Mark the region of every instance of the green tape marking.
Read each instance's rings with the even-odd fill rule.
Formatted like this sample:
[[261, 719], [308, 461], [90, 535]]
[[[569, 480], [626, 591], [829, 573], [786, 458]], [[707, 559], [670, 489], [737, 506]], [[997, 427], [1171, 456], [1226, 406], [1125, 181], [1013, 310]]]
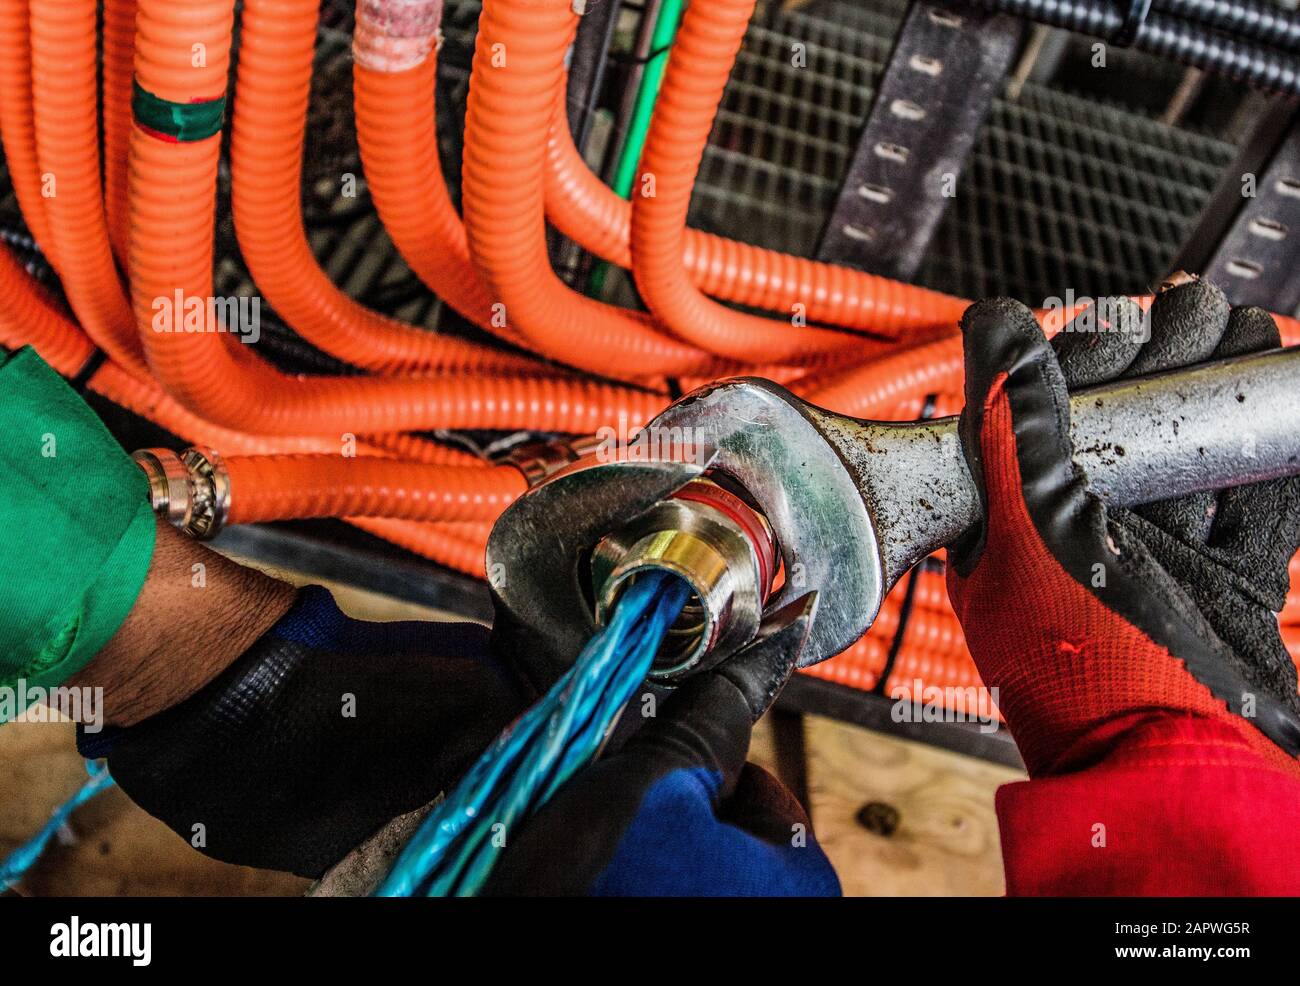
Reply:
[[224, 95], [216, 100], [187, 103], [179, 103], [165, 100], [141, 87], [138, 81], [133, 81], [132, 108], [135, 120], [145, 129], [165, 139], [177, 142], [192, 142], [202, 140], [219, 132], [223, 124], [226, 99]]

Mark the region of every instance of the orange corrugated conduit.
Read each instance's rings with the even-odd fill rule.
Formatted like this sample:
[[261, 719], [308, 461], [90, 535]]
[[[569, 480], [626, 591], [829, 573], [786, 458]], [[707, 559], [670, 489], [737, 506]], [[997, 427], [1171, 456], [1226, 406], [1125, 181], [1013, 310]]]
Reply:
[[27, 0], [10, 0], [0, 4], [0, 135], [3, 141], [6, 168], [27, 227], [53, 266], [57, 269], [56, 251], [45, 210], [44, 184], [36, 153], [31, 74], [31, 45]]
[[429, 369], [460, 371], [540, 370], [535, 360], [419, 329], [371, 311], [339, 290], [320, 268], [306, 238], [301, 211], [301, 169], [319, 9], [319, 0], [246, 0], [241, 17], [241, 43], [231, 144], [234, 218], [242, 255], [256, 283], [277, 313], [315, 346], [353, 365], [379, 373]]
[[[686, 227], [681, 261], [700, 291], [715, 298], [792, 317], [799, 313], [810, 322], [870, 331], [889, 336], [901, 336], [915, 330], [955, 324], [968, 302], [931, 290], [842, 267], [758, 247]], [[598, 256], [623, 268], [631, 268], [630, 237], [633, 204], [617, 195], [589, 169], [573, 143], [566, 114], [556, 112], [548, 138], [545, 196], [547, 216], [563, 234]], [[562, 104], [564, 91], [556, 93]]]
[[480, 17], [467, 104], [462, 182], [464, 221], [472, 260], [500, 303], [510, 324], [539, 351], [568, 365], [606, 376], [629, 377], [725, 372], [716, 357], [660, 333], [650, 316], [609, 306], [574, 292], [555, 275], [547, 260], [542, 195], [545, 145], [555, 105], [553, 93], [562, 80], [564, 59], [577, 23], [568, 0], [495, 0], [485, 3]]
[[[83, 372], [95, 352], [95, 345], [21, 267], [8, 249], [0, 246], [0, 346], [13, 350], [29, 344], [60, 374], [72, 378]], [[339, 442], [312, 437], [284, 437], [272, 440], [214, 426], [177, 405], [154, 382], [131, 375], [111, 361], [105, 361], [88, 377], [86, 388], [183, 438], [246, 454], [278, 452], [319, 452], [338, 451]]]
[[[592, 381], [549, 377], [494, 377], [305, 378], [283, 374], [253, 356], [248, 348], [224, 331], [180, 332], [173, 326], [154, 324], [155, 301], [160, 298], [209, 299], [212, 291], [213, 203], [220, 133], [186, 140], [164, 140], [137, 122], [132, 131], [130, 177], [132, 224], [130, 250], [132, 298], [151, 367], [167, 391], [189, 410], [225, 427], [272, 434], [361, 434], [444, 427], [517, 428], [592, 430], [617, 421], [621, 412], [634, 422], [644, 422], [665, 403], [661, 396]], [[232, 0], [140, 0], [136, 41], [136, 79], [141, 88], [171, 106], [214, 105], [224, 97], [233, 15]], [[197, 43], [206, 53], [204, 66], [193, 66], [191, 50]]]
[[80, 329], [63, 313], [55, 302], [20, 265], [7, 247], [0, 246], [0, 344], [9, 350], [31, 344], [48, 364], [62, 375], [73, 376], [80, 372], [93, 353], [95, 347]]
[[503, 308], [494, 309], [495, 301], [471, 263], [465, 228], [448, 195], [438, 151], [435, 102], [436, 59], [432, 53], [410, 52], [402, 59], [389, 51], [384, 34], [374, 22], [377, 10], [360, 4], [354, 39], [353, 85], [357, 139], [368, 186], [379, 218], [405, 262], [433, 292], [468, 320], [513, 342], [521, 341], [518, 333], [512, 330]]
[[122, 268], [126, 265], [129, 233], [128, 150], [132, 120], [131, 101], [133, 74], [136, 0], [102, 0], [102, 105], [104, 166], [104, 206], [107, 218], [108, 232], [114, 255]]
[[277, 455], [225, 457], [230, 479], [230, 523], [242, 523], [300, 518], [371, 516], [413, 520], [460, 522], [491, 522], [528, 486], [519, 470], [509, 466], [445, 466], [385, 459], [346, 457], [335, 455]]
[[53, 187], [44, 202], [65, 293], [85, 332], [123, 368], [142, 374], [147, 372], [127, 297], [120, 280], [110, 246], [101, 185], [98, 103], [97, 5], [89, 0], [30, 0], [32, 79], [36, 148], [40, 170]]
[[714, 0], [688, 6], [671, 52], [641, 162], [638, 185], [633, 192], [630, 250], [636, 283], [646, 304], [680, 337], [719, 354], [738, 359], [796, 359], [809, 353], [850, 353], [859, 342], [852, 335], [807, 327], [803, 328], [726, 308], [708, 298], [694, 285], [683, 262], [686, 221], [695, 180], [716, 112], [753, 11], [756, 0]]

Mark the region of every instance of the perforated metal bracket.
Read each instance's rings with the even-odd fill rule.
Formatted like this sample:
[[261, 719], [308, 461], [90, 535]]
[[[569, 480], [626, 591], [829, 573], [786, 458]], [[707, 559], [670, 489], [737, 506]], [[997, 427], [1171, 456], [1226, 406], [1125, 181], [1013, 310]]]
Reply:
[[956, 191], [957, 179], [1017, 49], [1023, 25], [1017, 18], [935, 0], [914, 1], [901, 27], [833, 211], [821, 239], [817, 255], [821, 260], [847, 264], [893, 278], [911, 279], [918, 270], [936, 226]]
[[1175, 266], [1199, 272], [1222, 288], [1233, 305], [1259, 305], [1288, 315], [1300, 308], [1300, 101], [1279, 101], [1261, 121], [1236, 159], [1228, 166], [1210, 202], [1181, 251]]

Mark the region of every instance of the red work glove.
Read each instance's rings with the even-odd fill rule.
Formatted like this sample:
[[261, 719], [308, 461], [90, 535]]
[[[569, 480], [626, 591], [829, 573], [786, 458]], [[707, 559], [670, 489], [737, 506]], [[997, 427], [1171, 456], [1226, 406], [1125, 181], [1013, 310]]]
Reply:
[[[1033, 779], [1053, 778], [1003, 789], [999, 801], [1010, 892], [1283, 892], [1299, 881], [1300, 715], [1296, 671], [1281, 641], [1275, 615], [1286, 599], [1288, 562], [1300, 542], [1300, 480], [1288, 479], [1166, 501], [1134, 510], [1107, 509], [1089, 489], [1086, 473], [1071, 460], [1067, 390], [1280, 345], [1268, 313], [1249, 307], [1231, 311], [1221, 292], [1201, 281], [1162, 292], [1151, 307], [1147, 342], [1138, 310], [1118, 306], [1108, 331], [1064, 332], [1049, 346], [1028, 309], [1007, 299], [974, 304], [964, 318], [967, 402], [961, 426], [967, 460], [981, 490], [985, 521], [949, 551], [948, 589], [985, 685], [997, 688], [998, 702]], [[1293, 827], [1256, 854], [1253, 841], [1278, 822]], [[1120, 853], [1090, 854], [1086, 847], [1105, 845], [1107, 826], [1113, 841], [1122, 832]]]

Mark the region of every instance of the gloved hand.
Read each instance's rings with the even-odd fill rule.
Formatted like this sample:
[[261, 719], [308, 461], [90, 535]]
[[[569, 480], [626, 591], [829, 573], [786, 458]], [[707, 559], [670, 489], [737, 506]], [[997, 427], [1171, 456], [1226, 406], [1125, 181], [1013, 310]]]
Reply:
[[1280, 337], [1270, 315], [1257, 308], [1230, 309], [1221, 291], [1199, 280], [1158, 294], [1149, 314], [1150, 339], [1142, 341], [1141, 313], [1121, 301], [1102, 331], [1062, 332], [1049, 346], [1028, 309], [1007, 299], [977, 303], [964, 315], [966, 403], [960, 426], [965, 454], [981, 493], [984, 521], [949, 551], [948, 589], [984, 683], [992, 687], [1032, 777], [1059, 775], [1095, 762], [1126, 732], [1153, 714], [1179, 713], [1230, 723], [1268, 763], [1295, 772], [1300, 751], [1300, 710], [1295, 669], [1280, 638], [1275, 616], [1287, 594], [1287, 564], [1300, 542], [1300, 479], [1286, 479], [1181, 498], [1133, 510], [1109, 509], [1089, 491], [1087, 476], [1071, 459], [1067, 389], [1278, 346]]
[[[318, 877], [392, 818], [425, 805], [457, 781], [494, 737], [536, 697], [516, 678], [510, 658], [493, 654], [485, 629], [471, 624], [365, 623], [341, 614], [327, 590], [308, 586], [286, 614], [227, 670], [189, 699], [130, 728], [78, 734], [79, 749], [86, 757], [106, 757], [113, 777], [132, 799], [204, 853], [226, 861]], [[789, 606], [785, 628], [693, 684], [688, 694], [670, 699], [665, 714], [616, 757], [592, 767], [598, 798], [587, 801], [584, 774], [547, 808], [586, 822], [553, 841], [549, 813], [525, 827], [505, 858], [515, 862], [514, 878], [496, 878], [496, 889], [531, 894], [580, 890], [578, 874], [608, 869], [601, 892], [812, 892], [838, 886], [796, 801], [773, 778], [744, 761], [753, 722], [768, 708], [792, 671], [810, 614], [801, 599]], [[628, 827], [633, 837], [611, 868], [613, 845], [591, 841], [593, 827], [609, 840]], [[718, 865], [708, 873], [674, 853], [704, 852]], [[663, 882], [664, 867], [695, 879], [672, 890]], [[651, 813], [639, 825], [629, 826], [642, 807]]]
[[[635, 895], [640, 896], [839, 895], [839, 881], [812, 833], [810, 822], [795, 798], [771, 775], [745, 760], [753, 722], [771, 700], [752, 701], [762, 690], [750, 686], [767, 679], [767, 673], [741, 663], [724, 672], [720, 669], [694, 677], [673, 693], [620, 751], [589, 766], [573, 778], [506, 846], [483, 892], [495, 895]], [[639, 714], [636, 698], [623, 715]]]
[[521, 712], [531, 698], [487, 645], [487, 629], [470, 624], [367, 623], [344, 616], [325, 589], [308, 586], [286, 614], [230, 667], [192, 697], [130, 728], [78, 733], [78, 747], [86, 757], [106, 756], [112, 776], [134, 801], [205, 853], [225, 861], [317, 877], [392, 818], [425, 805], [459, 778], [500, 730]]

